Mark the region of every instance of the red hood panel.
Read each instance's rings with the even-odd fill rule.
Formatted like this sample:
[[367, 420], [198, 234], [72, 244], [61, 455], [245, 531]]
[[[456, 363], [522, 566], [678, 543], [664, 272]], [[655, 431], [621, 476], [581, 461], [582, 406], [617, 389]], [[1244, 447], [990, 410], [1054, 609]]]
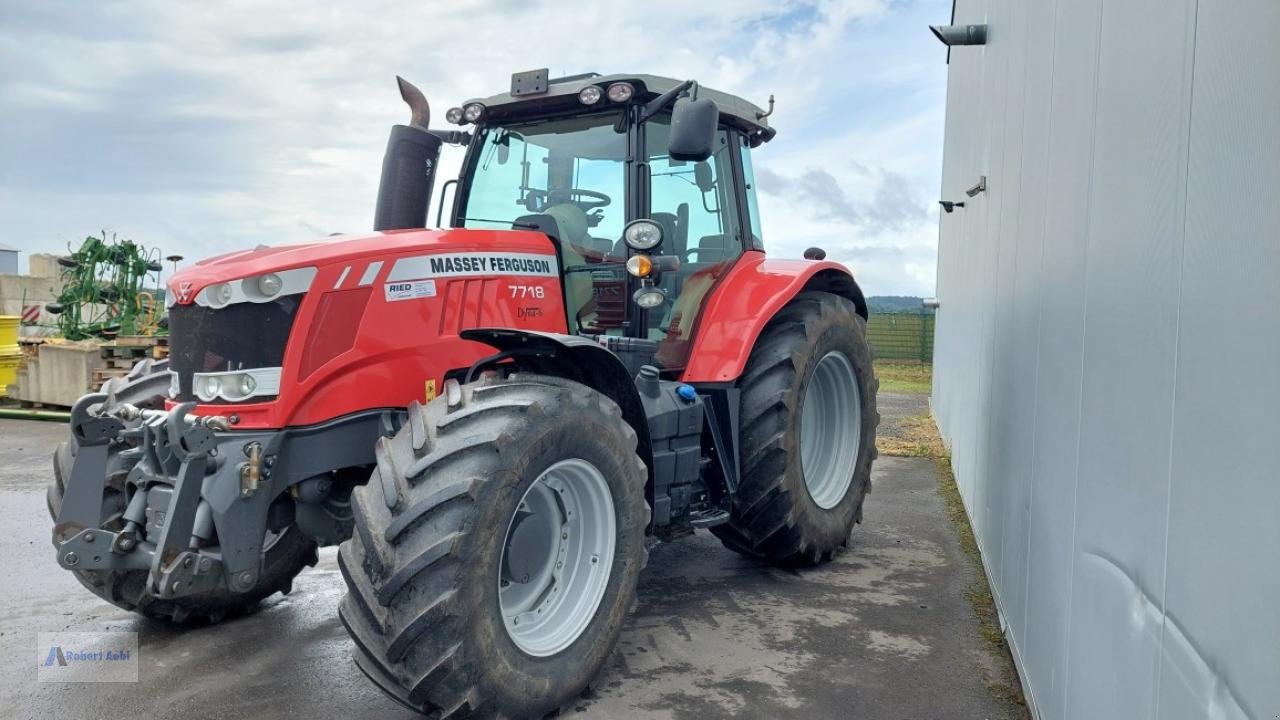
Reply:
[[548, 238], [541, 233], [519, 230], [432, 229], [416, 229], [341, 236], [319, 241], [230, 252], [203, 260], [174, 274], [168, 281], [169, 291], [183, 304], [191, 302], [204, 287], [222, 282], [300, 267], [322, 267], [327, 265], [365, 260], [386, 259], [406, 254], [436, 251], [440, 252], [464, 250], [547, 252], [552, 249]]

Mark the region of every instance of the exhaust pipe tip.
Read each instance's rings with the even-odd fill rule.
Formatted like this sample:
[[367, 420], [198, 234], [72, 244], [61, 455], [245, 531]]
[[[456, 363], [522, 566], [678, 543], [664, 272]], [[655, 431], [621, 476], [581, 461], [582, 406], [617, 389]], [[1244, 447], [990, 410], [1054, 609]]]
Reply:
[[428, 102], [421, 90], [398, 74], [396, 78], [401, 96], [411, 111], [410, 126], [423, 130], [427, 130], [429, 125], [430, 111]]

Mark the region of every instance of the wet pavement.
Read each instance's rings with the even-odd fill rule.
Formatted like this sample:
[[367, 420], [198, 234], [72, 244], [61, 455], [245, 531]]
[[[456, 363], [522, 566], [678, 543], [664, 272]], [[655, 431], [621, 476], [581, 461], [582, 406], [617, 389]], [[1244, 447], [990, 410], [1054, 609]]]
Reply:
[[[564, 714], [571, 717], [712, 720], [719, 718], [1020, 718], [1024, 713], [989, 687], [1007, 681], [1008, 662], [985, 642], [965, 597], [975, 571], [960, 549], [939, 495], [937, 467], [927, 459], [883, 458], [875, 465], [874, 488], [848, 550], [827, 566], [801, 571], [778, 570], [737, 557], [704, 532], [655, 548], [640, 585], [638, 605], [609, 664], [589, 693]], [[292, 595], [270, 597], [257, 614], [211, 626], [174, 627], [142, 619], [97, 599], [54, 563], [43, 491], [51, 475], [49, 455], [66, 430], [59, 424], [0, 420], [0, 555], [7, 564], [0, 587], [0, 716], [24, 718], [417, 718], [383, 696], [357, 671], [335, 609], [344, 591], [333, 549], [322, 550], [320, 563], [297, 578]], [[140, 682], [118, 684], [37, 683], [38, 631], [122, 630], [140, 633]], [[915, 401], [887, 398], [884, 407], [914, 408]]]

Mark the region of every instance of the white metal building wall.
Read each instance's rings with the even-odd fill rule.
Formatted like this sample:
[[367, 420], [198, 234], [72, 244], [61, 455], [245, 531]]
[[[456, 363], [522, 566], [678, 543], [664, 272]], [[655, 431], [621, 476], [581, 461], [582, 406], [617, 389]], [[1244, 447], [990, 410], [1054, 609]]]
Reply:
[[[967, 207], [941, 216], [933, 410], [943, 433], [1029, 699], [1043, 718], [1279, 718], [1280, 700], [1280, 3], [1276, 0], [958, 0], [955, 23], [988, 23], [988, 44], [951, 50], [942, 199], [967, 201]], [[963, 194], [985, 174], [989, 190], [969, 199]]]

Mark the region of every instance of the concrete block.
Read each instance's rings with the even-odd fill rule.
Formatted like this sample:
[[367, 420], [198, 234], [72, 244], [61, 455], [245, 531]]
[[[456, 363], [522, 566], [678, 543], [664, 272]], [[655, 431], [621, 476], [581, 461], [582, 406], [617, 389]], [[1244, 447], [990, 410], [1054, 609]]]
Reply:
[[[25, 306], [47, 303], [55, 300], [62, 291], [62, 280], [57, 277], [38, 277], [23, 275], [0, 275], [0, 315], [21, 315]], [[42, 317], [42, 321], [49, 321], [50, 317]]]
[[46, 343], [39, 346], [37, 358], [26, 363], [26, 367], [20, 372], [13, 397], [21, 401], [69, 407], [90, 389], [94, 370], [105, 366], [99, 346], [92, 342], [62, 344]]
[[32, 277], [51, 278], [56, 278], [60, 277], [61, 271], [61, 267], [57, 262], [57, 255], [51, 254], [41, 253], [28, 256], [29, 271], [28, 275]]

